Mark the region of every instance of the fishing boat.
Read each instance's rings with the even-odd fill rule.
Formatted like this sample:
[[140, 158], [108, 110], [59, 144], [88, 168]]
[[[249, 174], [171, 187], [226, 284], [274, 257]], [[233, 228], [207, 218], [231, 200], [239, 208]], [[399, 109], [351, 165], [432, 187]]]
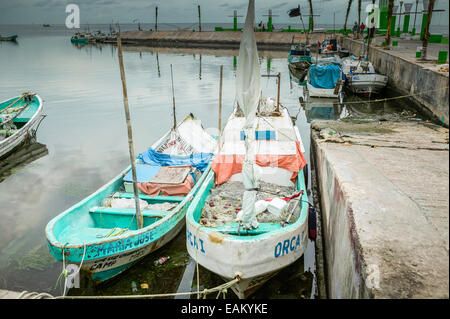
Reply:
[[0, 103], [0, 159], [18, 148], [26, 138], [34, 135], [43, 117], [42, 113], [43, 107], [43, 101], [37, 94], [26, 92], [20, 96], [9, 99]]
[[299, 43], [301, 44], [291, 45], [291, 46], [288, 58], [290, 72], [295, 82], [301, 83], [304, 82], [308, 69], [311, 64], [311, 54], [310, 50], [305, 43]]
[[1, 36], [0, 34], [0, 41], [16, 41], [17, 37], [19, 36], [17, 35], [5, 36]]
[[296, 261], [302, 256], [307, 246], [308, 232], [308, 209], [304, 173], [306, 162], [303, 145], [298, 129], [294, 125], [287, 109], [279, 103], [279, 98], [261, 98], [260, 69], [255, 39], [253, 31], [255, 9], [253, 0], [249, 0], [247, 15], [241, 42], [236, 77], [236, 96], [237, 104], [229, 118], [220, 137], [219, 150], [213, 161], [212, 168], [188, 209], [186, 216], [186, 244], [189, 255], [200, 265], [228, 281], [239, 280], [231, 287], [239, 298], [247, 298], [278, 272]]
[[352, 93], [367, 95], [375, 94], [379, 94], [386, 86], [388, 82], [388, 77], [380, 74], [376, 73], [374, 68], [371, 62], [363, 58], [365, 57], [360, 57], [357, 59], [353, 56], [345, 59], [342, 62], [343, 71], [345, 75], [346, 79], [346, 85]]
[[139, 191], [139, 204], [142, 215], [142, 227], [138, 228], [139, 224], [133, 190], [133, 180], [131, 166], [119, 173], [116, 177], [89, 196], [63, 212], [51, 220], [45, 228], [49, 251], [53, 257], [68, 264], [76, 264], [95, 284], [112, 278], [130, 267], [142, 258], [162, 247], [175, 237], [184, 226], [186, 210], [211, 169], [211, 161], [217, 144], [216, 140], [204, 131], [200, 121], [189, 115], [186, 119], [153, 144], [148, 150], [140, 154], [136, 160], [136, 180]]
[[87, 35], [79, 33], [75, 33], [71, 38], [71, 42], [74, 43], [78, 43], [87, 44], [89, 41], [89, 37]]
[[308, 69], [307, 82], [307, 89], [309, 97], [330, 98], [338, 98], [342, 103], [343, 97], [343, 89], [345, 78], [340, 65], [332, 63], [315, 63]]

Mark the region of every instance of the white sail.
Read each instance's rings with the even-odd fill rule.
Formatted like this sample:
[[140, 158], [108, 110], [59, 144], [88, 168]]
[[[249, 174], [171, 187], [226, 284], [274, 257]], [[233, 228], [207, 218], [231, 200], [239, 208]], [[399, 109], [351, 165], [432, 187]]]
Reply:
[[243, 200], [242, 211], [239, 216], [244, 228], [249, 229], [258, 227], [255, 209], [257, 181], [257, 174], [255, 160], [255, 154], [252, 147], [251, 147], [255, 138], [255, 123], [257, 107], [259, 102], [261, 91], [260, 76], [260, 67], [254, 31], [255, 7], [254, 0], [249, 0], [249, 4], [244, 28], [241, 40], [239, 54], [236, 81], [236, 99], [246, 118], [245, 127], [244, 125], [246, 154], [242, 169], [243, 181], [245, 189]]

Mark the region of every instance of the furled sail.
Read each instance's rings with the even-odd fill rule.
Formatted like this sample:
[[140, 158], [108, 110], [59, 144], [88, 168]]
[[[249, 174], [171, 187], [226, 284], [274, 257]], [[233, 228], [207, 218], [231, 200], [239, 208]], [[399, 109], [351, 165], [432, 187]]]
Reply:
[[252, 146], [255, 136], [256, 113], [261, 93], [261, 82], [260, 67], [254, 31], [255, 7], [254, 0], [249, 0], [249, 2], [245, 24], [241, 40], [238, 61], [236, 80], [236, 99], [246, 118], [244, 129], [246, 154], [242, 168], [243, 182], [245, 189], [243, 197], [242, 213], [239, 215], [244, 228], [249, 229], [258, 227], [255, 209], [256, 195], [258, 186], [257, 179], [257, 167], [255, 163], [255, 154]]

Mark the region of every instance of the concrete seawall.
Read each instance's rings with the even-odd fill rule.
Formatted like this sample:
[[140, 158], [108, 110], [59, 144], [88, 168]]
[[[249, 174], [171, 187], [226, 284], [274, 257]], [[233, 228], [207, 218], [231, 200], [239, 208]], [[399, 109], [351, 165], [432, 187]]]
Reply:
[[321, 199], [322, 230], [324, 243], [328, 298], [449, 298], [449, 293], [449, 182], [448, 178], [449, 152], [448, 129], [433, 124], [416, 122], [389, 122], [313, 121], [311, 128], [312, 157]]
[[[423, 92], [427, 93], [411, 97], [411, 100], [416, 103], [416, 106], [430, 116], [448, 127], [449, 123], [449, 72], [443, 73], [432, 69], [436, 67], [434, 63], [419, 63], [416, 58], [407, 57], [395, 49], [389, 50], [384, 50], [383, 48], [371, 46], [369, 53], [369, 59], [372, 63], [376, 71], [389, 77], [389, 85], [405, 95]], [[339, 36], [339, 43], [356, 56], [365, 54], [364, 42], [351, 39], [347, 37]], [[416, 53], [413, 50], [412, 55]]]
[[[155, 32], [149, 31], [132, 31], [122, 32], [122, 38], [124, 42], [154, 46], [177, 47], [195, 47], [200, 48], [204, 47], [211, 48], [229, 48], [234, 49], [239, 48], [242, 32], [238, 31], [223, 31], [219, 32], [213, 31], [194, 32], [183, 30], [181, 31], [159, 31]], [[280, 32], [255, 32], [258, 49], [275, 50], [288, 50], [292, 42], [298, 43], [306, 40], [306, 35], [298, 33]], [[315, 33], [309, 36], [311, 41], [322, 41], [327, 35], [323, 33]]]

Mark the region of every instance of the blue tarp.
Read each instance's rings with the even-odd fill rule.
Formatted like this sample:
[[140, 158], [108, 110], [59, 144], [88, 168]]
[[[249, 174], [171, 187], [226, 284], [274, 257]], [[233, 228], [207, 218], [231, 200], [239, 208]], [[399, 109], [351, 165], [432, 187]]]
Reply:
[[[139, 183], [143, 183], [148, 182], [157, 174], [160, 169], [160, 166], [151, 165], [145, 164], [136, 164], [136, 174], [137, 182]], [[131, 182], [133, 181], [132, 176], [132, 171], [131, 168], [123, 179], [126, 182]]]
[[141, 160], [144, 163], [156, 166], [176, 166], [189, 165], [196, 168], [202, 172], [205, 170], [212, 159], [214, 155], [211, 153], [197, 153], [187, 156], [180, 156], [164, 154], [157, 152], [150, 147], [148, 150], [140, 154], [137, 158]]
[[340, 66], [332, 64], [328, 65], [320, 65], [314, 64], [310, 66], [308, 71], [309, 81], [312, 86], [316, 88], [331, 89], [335, 88], [337, 82], [340, 78], [341, 70]]

